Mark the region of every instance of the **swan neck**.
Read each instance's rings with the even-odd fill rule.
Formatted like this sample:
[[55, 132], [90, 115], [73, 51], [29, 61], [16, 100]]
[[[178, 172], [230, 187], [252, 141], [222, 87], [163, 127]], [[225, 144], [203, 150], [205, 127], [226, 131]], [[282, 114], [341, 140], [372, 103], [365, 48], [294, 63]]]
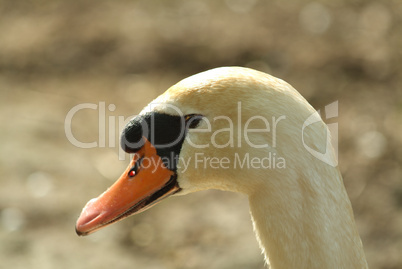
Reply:
[[261, 187], [256, 193], [249, 195], [250, 207], [255, 232], [270, 269], [297, 268], [367, 268], [365, 257], [361, 241], [357, 231], [350, 202], [343, 185], [342, 178], [337, 170], [332, 176], [339, 177], [328, 180], [324, 178], [309, 180], [307, 182], [317, 182], [318, 179], [322, 186], [300, 186], [296, 182], [306, 182], [305, 180], [296, 180], [288, 188], [272, 191], [270, 187]]

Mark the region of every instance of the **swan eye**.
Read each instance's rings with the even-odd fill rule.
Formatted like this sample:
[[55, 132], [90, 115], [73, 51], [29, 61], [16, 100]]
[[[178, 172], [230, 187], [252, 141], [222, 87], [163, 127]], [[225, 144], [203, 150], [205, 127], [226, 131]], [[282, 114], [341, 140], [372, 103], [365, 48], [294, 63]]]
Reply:
[[129, 172], [128, 175], [130, 177], [134, 177], [136, 174], [136, 172], [133, 167]]
[[198, 114], [190, 114], [185, 116], [185, 120], [187, 128], [188, 128], [192, 129], [197, 127], [198, 126], [200, 121], [202, 120], [203, 116]]
[[137, 173], [138, 171], [138, 167], [137, 162], [130, 170], [128, 173], [129, 178], [130, 177], [134, 177]]
[[130, 177], [134, 177], [138, 172], [138, 170], [141, 164], [144, 157], [141, 157], [134, 165], [130, 170], [128, 173], [129, 178]]

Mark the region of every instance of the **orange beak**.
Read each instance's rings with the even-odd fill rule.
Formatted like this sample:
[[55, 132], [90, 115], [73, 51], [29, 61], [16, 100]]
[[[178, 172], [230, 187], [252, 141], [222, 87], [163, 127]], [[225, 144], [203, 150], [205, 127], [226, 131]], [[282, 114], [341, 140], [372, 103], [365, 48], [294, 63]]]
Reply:
[[177, 186], [176, 174], [165, 166], [153, 145], [144, 137], [145, 144], [139, 151], [135, 153], [133, 158], [126, 170], [116, 182], [107, 190], [97, 198], [90, 200], [84, 208], [76, 224], [76, 231], [78, 235], [87, 235], [133, 214], [141, 212], [149, 208], [161, 200], [175, 193], [181, 189]]

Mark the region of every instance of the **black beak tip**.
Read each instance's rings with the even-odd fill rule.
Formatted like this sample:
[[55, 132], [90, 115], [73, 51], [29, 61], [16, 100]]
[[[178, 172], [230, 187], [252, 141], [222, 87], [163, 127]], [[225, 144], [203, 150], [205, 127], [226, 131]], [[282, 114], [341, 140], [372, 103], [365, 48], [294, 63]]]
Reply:
[[89, 234], [86, 232], [82, 232], [77, 229], [77, 227], [75, 227], [76, 234], [79, 236], [85, 236]]

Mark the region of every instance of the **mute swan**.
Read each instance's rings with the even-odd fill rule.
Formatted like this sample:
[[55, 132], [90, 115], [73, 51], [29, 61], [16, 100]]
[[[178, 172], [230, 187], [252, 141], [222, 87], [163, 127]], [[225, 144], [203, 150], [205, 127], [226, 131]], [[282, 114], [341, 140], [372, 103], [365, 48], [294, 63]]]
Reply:
[[[306, 150], [305, 143], [311, 148], [320, 149], [327, 139], [327, 126], [320, 120], [304, 129], [306, 120], [316, 112], [301, 95], [286, 82], [261, 72], [242, 67], [221, 67], [192, 76], [177, 83], [156, 99], [137, 116], [128, 123], [121, 135], [121, 146], [127, 153], [134, 153], [131, 162], [120, 178], [106, 191], [97, 198], [90, 200], [84, 208], [76, 224], [77, 235], [86, 235], [128, 216], [145, 210], [169, 195], [180, 195], [207, 189], [217, 189], [243, 193], [248, 195], [251, 215], [257, 239], [268, 263], [272, 269], [289, 268], [367, 268], [363, 247], [355, 225], [352, 209], [338, 168], [328, 164], [335, 159], [331, 146], [326, 149], [325, 159], [316, 157]], [[281, 165], [268, 165], [268, 156], [281, 160]]]

